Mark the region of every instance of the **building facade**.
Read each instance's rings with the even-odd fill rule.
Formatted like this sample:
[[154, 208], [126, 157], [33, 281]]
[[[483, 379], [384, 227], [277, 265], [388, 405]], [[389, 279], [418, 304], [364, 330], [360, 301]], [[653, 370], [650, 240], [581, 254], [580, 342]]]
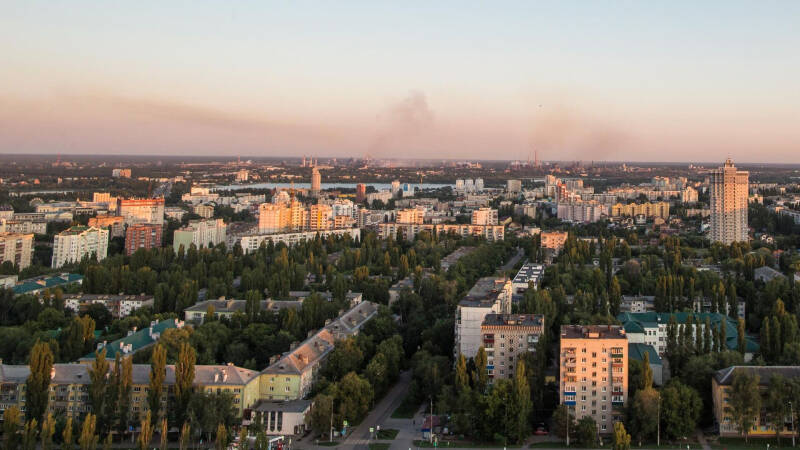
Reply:
[[33, 252], [32, 250], [33, 234], [28, 234], [5, 232], [0, 232], [0, 264], [7, 262], [11, 262], [20, 269], [28, 268], [31, 264]]
[[121, 216], [103, 215], [99, 215], [89, 219], [88, 226], [98, 228], [105, 228], [109, 229], [111, 237], [123, 237], [125, 234], [125, 219]]
[[164, 198], [150, 198], [148, 199], [120, 199], [118, 209], [119, 215], [123, 217], [126, 225], [138, 224], [143, 223], [163, 225], [165, 202]]
[[748, 204], [749, 172], [738, 170], [730, 159], [726, 159], [724, 166], [711, 172], [710, 179], [710, 192], [711, 215], [710, 238], [712, 242], [718, 242], [728, 245], [734, 242], [748, 241]]
[[490, 383], [498, 379], [510, 379], [514, 377], [516, 363], [524, 358], [526, 354], [534, 352], [544, 329], [544, 316], [529, 314], [487, 314], [481, 324], [481, 337], [487, 356], [487, 364], [486, 368]]
[[628, 389], [627, 371], [628, 367], [628, 344], [625, 331], [621, 326], [601, 325], [565, 325], [561, 327], [559, 356], [560, 382], [559, 395], [561, 404], [568, 406], [577, 420], [590, 415], [598, 425], [600, 433], [612, 433], [614, 422], [623, 421]]
[[209, 219], [207, 220], [194, 220], [189, 222], [187, 227], [179, 229], [174, 232], [173, 245], [176, 252], [182, 245], [186, 251], [193, 244], [198, 248], [224, 243], [226, 239], [226, 231], [227, 227], [222, 219]]
[[151, 249], [161, 247], [162, 242], [163, 226], [154, 224], [137, 224], [129, 226], [126, 230], [125, 239], [125, 253], [129, 256], [139, 249]]
[[468, 358], [473, 358], [483, 344], [481, 327], [487, 314], [510, 314], [513, 294], [511, 281], [506, 279], [491, 277], [486, 277], [478, 280], [463, 299], [459, 302], [455, 314], [455, 338], [454, 353], [456, 357], [461, 354]]
[[105, 259], [107, 255], [109, 238], [109, 231], [106, 229], [81, 226], [74, 226], [54, 236], [52, 262], [50, 267], [57, 268], [69, 263], [79, 262], [85, 256], [95, 255], [98, 261]]

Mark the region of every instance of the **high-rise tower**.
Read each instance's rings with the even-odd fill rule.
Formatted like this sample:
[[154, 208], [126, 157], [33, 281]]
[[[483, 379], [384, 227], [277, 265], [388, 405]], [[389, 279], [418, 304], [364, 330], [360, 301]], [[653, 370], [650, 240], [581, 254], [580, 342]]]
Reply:
[[748, 204], [749, 172], [737, 170], [729, 157], [723, 166], [711, 172], [710, 183], [711, 220], [710, 237], [712, 242], [718, 242], [728, 245], [735, 242], [748, 240]]

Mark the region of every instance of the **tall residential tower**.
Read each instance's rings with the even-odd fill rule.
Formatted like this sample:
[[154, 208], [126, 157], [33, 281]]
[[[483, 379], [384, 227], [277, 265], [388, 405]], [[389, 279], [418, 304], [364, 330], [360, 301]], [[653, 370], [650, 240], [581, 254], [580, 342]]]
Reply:
[[736, 169], [731, 159], [726, 159], [724, 166], [711, 172], [710, 183], [711, 222], [710, 237], [712, 242], [720, 242], [727, 245], [736, 242], [748, 240], [748, 200], [749, 172]]

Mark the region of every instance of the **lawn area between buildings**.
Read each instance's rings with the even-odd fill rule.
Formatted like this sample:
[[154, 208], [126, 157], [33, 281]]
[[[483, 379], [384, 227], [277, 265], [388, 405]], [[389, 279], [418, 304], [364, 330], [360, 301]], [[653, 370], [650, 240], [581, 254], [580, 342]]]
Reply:
[[387, 450], [390, 448], [391, 444], [385, 443], [370, 443], [368, 447], [369, 449], [370, 450]]
[[467, 441], [439, 441], [438, 445], [429, 441], [415, 440], [414, 445], [421, 448], [499, 448], [522, 448], [522, 445], [507, 445], [505, 446], [500, 443], [478, 443]]
[[391, 440], [395, 439], [400, 430], [395, 429], [381, 429], [381, 430], [377, 432], [377, 439], [380, 440]]
[[395, 409], [390, 418], [406, 419], [413, 418], [420, 406], [420, 404], [413, 400], [411, 396], [406, 396], [402, 403]]
[[747, 443], [743, 438], [720, 437], [717, 442], [709, 442], [712, 449], [727, 450], [752, 449], [759, 448], [766, 449], [768, 444], [770, 450], [777, 449], [792, 449], [792, 443], [791, 438], [780, 438], [780, 446], [775, 438], [749, 438]]

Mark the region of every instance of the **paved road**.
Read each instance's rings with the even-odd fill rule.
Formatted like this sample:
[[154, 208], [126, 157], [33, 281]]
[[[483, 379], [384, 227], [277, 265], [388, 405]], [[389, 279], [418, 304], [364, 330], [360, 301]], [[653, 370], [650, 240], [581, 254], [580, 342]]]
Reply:
[[[412, 375], [410, 371], [402, 372], [396, 383], [377, 405], [373, 408], [365, 419], [355, 428], [350, 433], [347, 437], [344, 442], [336, 446], [336, 450], [363, 450], [368, 449], [368, 444], [376, 441], [370, 441], [370, 436], [369, 427], [374, 428], [379, 425], [384, 429], [395, 428], [387, 425], [391, 415], [397, 407], [401, 404], [407, 393], [412, 379]], [[314, 445], [312, 439], [306, 439], [296, 443], [295, 448], [300, 449], [323, 449], [330, 450], [332, 447], [319, 447]]]
[[517, 253], [505, 264], [498, 269], [498, 272], [501, 272], [512, 269], [523, 256], [524, 256], [524, 252], [522, 248], [517, 248]]

